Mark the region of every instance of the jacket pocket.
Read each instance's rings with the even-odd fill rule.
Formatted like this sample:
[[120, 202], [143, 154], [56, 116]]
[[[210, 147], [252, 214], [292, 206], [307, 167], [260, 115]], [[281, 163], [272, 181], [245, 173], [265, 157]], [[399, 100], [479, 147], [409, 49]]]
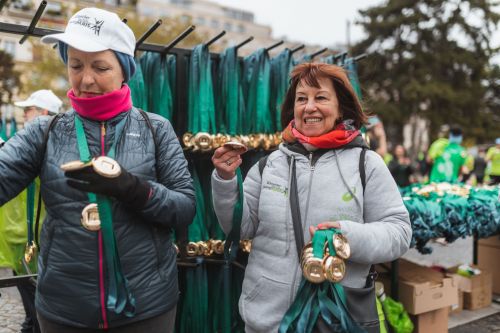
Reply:
[[286, 283], [274, 280], [265, 276], [261, 276], [252, 290], [247, 295], [243, 297], [241, 304], [241, 314], [246, 325], [251, 327], [255, 330], [261, 332], [266, 332], [277, 331], [278, 326], [282, 319], [288, 307], [288, 297], [291, 286]]

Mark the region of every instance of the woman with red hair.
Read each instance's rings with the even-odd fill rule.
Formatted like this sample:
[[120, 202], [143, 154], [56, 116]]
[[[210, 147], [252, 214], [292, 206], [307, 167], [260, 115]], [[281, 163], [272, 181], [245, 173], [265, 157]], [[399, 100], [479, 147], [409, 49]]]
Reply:
[[[278, 150], [270, 154], [261, 173], [257, 164], [250, 169], [243, 185], [243, 215], [241, 223], [241, 239], [252, 239], [252, 247], [245, 275], [239, 309], [246, 326], [246, 332], [276, 332], [285, 313], [294, 301], [302, 275], [298, 258], [301, 248], [297, 239], [308, 241], [317, 229], [339, 229], [347, 239], [351, 248], [351, 257], [347, 260], [345, 277], [340, 283], [346, 288], [373, 288], [373, 280], [367, 278], [372, 264], [395, 260], [408, 250], [412, 234], [409, 217], [396, 185], [382, 158], [374, 152], [368, 150], [359, 130], [367, 119], [344, 70], [335, 65], [307, 63], [296, 66], [291, 74], [290, 86], [282, 106], [283, 141]], [[212, 186], [214, 205], [219, 222], [227, 234], [232, 228], [233, 208], [238, 199], [238, 187], [235, 173], [241, 162], [241, 150], [222, 147], [215, 151], [212, 159], [215, 169], [212, 178]], [[374, 311], [374, 317], [356, 321], [369, 332], [374, 331], [368, 323], [379, 322]], [[294, 230], [294, 222], [300, 220], [300, 231]], [[360, 169], [360, 157], [363, 153], [365, 159]], [[291, 202], [296, 192], [297, 202]]]

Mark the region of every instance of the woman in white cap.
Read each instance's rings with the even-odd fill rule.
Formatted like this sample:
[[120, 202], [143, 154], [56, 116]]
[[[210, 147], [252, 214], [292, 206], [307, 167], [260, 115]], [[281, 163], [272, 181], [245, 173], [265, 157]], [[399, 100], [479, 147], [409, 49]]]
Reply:
[[0, 206], [16, 195], [39, 174], [41, 181], [41, 190], [47, 214], [41, 233], [36, 305], [42, 332], [92, 332], [103, 329], [112, 332], [173, 332], [178, 294], [176, 252], [171, 237], [173, 228], [189, 224], [196, 212], [192, 182], [180, 144], [169, 121], [157, 115], [143, 113], [133, 107], [127, 82], [135, 70], [134, 56], [135, 40], [133, 33], [114, 13], [94, 8], [86, 8], [79, 11], [70, 19], [64, 33], [46, 36], [41, 40], [46, 43], [58, 43], [60, 56], [67, 66], [71, 88], [67, 94], [73, 109], [50, 122], [49, 117], [39, 117], [7, 143], [0, 151]]

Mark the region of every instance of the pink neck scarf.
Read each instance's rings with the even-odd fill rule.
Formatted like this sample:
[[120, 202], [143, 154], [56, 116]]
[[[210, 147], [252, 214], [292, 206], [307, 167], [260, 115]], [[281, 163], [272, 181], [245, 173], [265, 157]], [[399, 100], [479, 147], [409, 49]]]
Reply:
[[76, 97], [72, 88], [67, 93], [67, 95], [70, 100], [72, 106], [79, 115], [85, 118], [97, 121], [106, 121], [113, 118], [119, 114], [130, 110], [132, 107], [131, 93], [128, 85], [124, 84], [121, 89], [112, 92], [107, 94], [89, 98], [84, 98]]

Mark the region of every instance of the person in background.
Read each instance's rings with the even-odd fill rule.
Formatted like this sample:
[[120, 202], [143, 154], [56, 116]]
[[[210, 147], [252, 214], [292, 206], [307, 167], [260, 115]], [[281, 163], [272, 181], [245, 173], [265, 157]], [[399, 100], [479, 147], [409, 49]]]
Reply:
[[367, 126], [367, 133], [370, 149], [378, 153], [385, 160], [388, 155], [387, 142], [385, 130], [382, 122], [378, 116], [373, 116], [368, 119], [369, 122]]
[[456, 126], [451, 126], [447, 144], [442, 144], [439, 149], [429, 149], [429, 155], [433, 162], [430, 177], [430, 182], [451, 182], [449, 183], [457, 182], [465, 164], [467, 156], [466, 150], [461, 145], [463, 138], [461, 127]]
[[474, 158], [474, 162], [472, 172], [475, 176], [477, 184], [479, 185], [483, 184], [483, 182], [487, 165], [485, 150], [484, 148], [479, 148], [478, 151], [478, 155]]
[[395, 146], [393, 153], [393, 159], [389, 162], [388, 167], [398, 186], [403, 187], [409, 186], [413, 181], [413, 175], [414, 169], [411, 164], [411, 160], [407, 157], [406, 149], [400, 144]]
[[[25, 126], [34, 121], [37, 117], [47, 115], [53, 115], [58, 114], [62, 105], [62, 101], [50, 90], [38, 90], [30, 95], [28, 99], [13, 103], [15, 105], [24, 109], [24, 116]], [[40, 329], [36, 314], [35, 303], [35, 298], [36, 286], [26, 279], [25, 281], [17, 285], [21, 298], [25, 312], [25, 318], [21, 326], [21, 333], [39, 333]], [[27, 202], [26, 198], [20, 196], [18, 200], [11, 200], [8, 206], [2, 207], [4, 214], [9, 214], [16, 211], [27, 211], [29, 207], [25, 207], [25, 201], [28, 205], [33, 203]], [[26, 233], [23, 235], [17, 235], [11, 227], [12, 233], [5, 233], [0, 236], [7, 241], [26, 237]], [[12, 274], [16, 275], [25, 273], [14, 270]], [[21, 260], [21, 258], [15, 258], [16, 261]], [[27, 223], [23, 220], [18, 223]], [[4, 145], [0, 142], [0, 148]], [[26, 241], [19, 246], [25, 245]], [[14, 262], [11, 266], [16, 266]], [[18, 207], [11, 206], [16, 204]], [[17, 216], [15, 213], [12, 215]]]
[[134, 53], [136, 42], [133, 32], [115, 13], [96, 8], [83, 8], [71, 17], [63, 33], [47, 35], [40, 40], [48, 44], [57, 43], [59, 55], [66, 66], [71, 89], [66, 93], [73, 108], [59, 116], [49, 131], [49, 117], [38, 117], [6, 143], [0, 151], [0, 206], [9, 201], [39, 175], [46, 216], [41, 231], [35, 304], [42, 333], [82, 333], [103, 330], [110, 333], [173, 332], [179, 291], [175, 248], [171, 235], [175, 228], [184, 228], [191, 223], [196, 211], [194, 190], [188, 166], [176, 134], [168, 120], [156, 114], [148, 114], [133, 107], [130, 89], [126, 84], [135, 71]]
[[499, 184], [500, 184], [500, 137], [498, 137], [495, 141], [495, 146], [492, 147], [488, 149], [486, 156], [486, 161], [491, 163], [490, 176], [490, 184], [494, 185]]
[[[346, 275], [340, 284], [353, 288], [372, 288], [367, 282], [370, 266], [375, 263], [392, 261], [404, 254], [409, 248], [412, 231], [408, 214], [395, 182], [381, 157], [373, 151], [367, 149], [365, 162], [366, 184], [362, 185], [359, 167], [362, 150], [368, 148], [360, 133], [360, 129], [366, 121], [366, 117], [344, 70], [336, 65], [305, 63], [295, 67], [291, 74], [290, 86], [282, 106], [281, 123], [283, 127], [283, 140], [278, 150], [270, 154], [261, 174], [257, 162], [249, 171], [243, 184], [243, 217], [241, 223], [241, 239], [252, 239], [252, 246], [245, 274], [239, 305], [240, 313], [245, 323], [245, 332], [277, 332], [281, 321], [296, 295], [302, 277], [291, 214], [305, 217], [301, 222], [303, 231], [309, 230], [309, 234], [302, 236], [307, 243], [317, 229], [340, 229], [350, 243], [352, 256], [346, 263]], [[214, 153], [212, 159], [215, 169], [212, 175], [212, 188], [214, 207], [221, 227], [227, 233], [231, 230], [234, 207], [239, 196], [236, 170], [242, 163], [242, 151], [221, 146]], [[296, 186], [298, 203], [292, 207], [290, 191], [293, 182]], [[369, 322], [378, 321], [377, 313]]]
[[13, 104], [24, 109], [24, 118], [25, 124], [33, 121], [36, 117], [46, 115], [54, 115], [60, 112], [60, 109], [63, 103], [51, 90], [38, 90], [30, 95], [28, 99], [21, 101], [16, 102]]

